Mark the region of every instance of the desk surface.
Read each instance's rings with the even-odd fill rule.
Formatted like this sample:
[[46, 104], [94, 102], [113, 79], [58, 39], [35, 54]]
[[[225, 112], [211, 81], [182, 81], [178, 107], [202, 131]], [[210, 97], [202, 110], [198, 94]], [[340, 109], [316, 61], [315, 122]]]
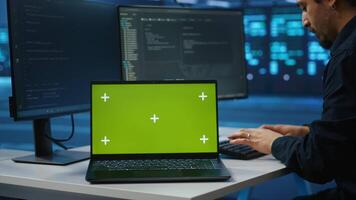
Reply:
[[[231, 173], [232, 178], [225, 182], [209, 182], [187, 183], [168, 183], [122, 184], [106, 184], [92, 185], [85, 180], [85, 176], [89, 160], [66, 166], [55, 166], [15, 163], [7, 158], [9, 154], [16, 155], [24, 155], [30, 153], [23, 151], [16, 151], [0, 150], [0, 196], [11, 196], [19, 198], [34, 199], [38, 198], [42, 194], [38, 193], [44, 190], [56, 191], [56, 198], [60, 199], [64, 197], [58, 196], [66, 193], [75, 194], [78, 200], [78, 195], [82, 197], [99, 197], [133, 199], [216, 199], [237, 191], [245, 187], [254, 185], [267, 180], [287, 174], [288, 172], [283, 164], [273, 158], [271, 155], [248, 161], [229, 159], [222, 159], [225, 165]], [[230, 128], [220, 128], [220, 134], [226, 136], [234, 130]], [[74, 149], [84, 151], [89, 151], [89, 146]], [[26, 189], [29, 193], [19, 191]]]

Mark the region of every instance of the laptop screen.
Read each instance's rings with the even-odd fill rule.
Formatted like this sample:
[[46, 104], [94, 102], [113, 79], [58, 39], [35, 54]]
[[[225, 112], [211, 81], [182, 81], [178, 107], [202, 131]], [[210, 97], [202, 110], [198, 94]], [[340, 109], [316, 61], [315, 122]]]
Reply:
[[92, 83], [92, 131], [92, 154], [169, 154], [192, 153], [216, 153], [217, 149], [218, 135], [216, 91], [216, 82], [210, 81], [203, 82], [146, 82]]

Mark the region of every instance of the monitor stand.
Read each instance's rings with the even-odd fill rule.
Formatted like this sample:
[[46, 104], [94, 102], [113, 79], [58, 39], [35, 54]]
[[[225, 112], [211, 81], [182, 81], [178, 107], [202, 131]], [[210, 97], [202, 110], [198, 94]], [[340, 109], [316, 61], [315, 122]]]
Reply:
[[46, 137], [46, 135], [51, 136], [50, 118], [46, 118], [44, 119], [37, 119], [33, 121], [34, 138], [35, 150], [35, 155], [31, 155], [15, 158], [11, 160], [21, 163], [43, 164], [52, 165], [66, 165], [85, 160], [89, 158], [90, 156], [89, 152], [84, 152], [67, 150], [55, 151], [52, 150], [52, 144], [51, 140]]

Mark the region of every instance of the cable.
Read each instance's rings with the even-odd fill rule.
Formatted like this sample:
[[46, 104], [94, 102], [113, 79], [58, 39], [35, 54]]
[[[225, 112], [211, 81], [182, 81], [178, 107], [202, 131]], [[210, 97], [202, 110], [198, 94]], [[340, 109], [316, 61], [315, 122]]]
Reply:
[[71, 116], [71, 120], [72, 128], [71, 133], [68, 138], [62, 139], [53, 138], [53, 137], [46, 134], [45, 136], [54, 143], [62, 148], [66, 150], [69, 148], [67, 147], [63, 144], [61, 143], [69, 141], [74, 135], [75, 129], [74, 116], [73, 114], [69, 115]]
[[70, 140], [74, 135], [75, 129], [74, 118], [73, 114], [70, 115], [71, 117], [72, 130], [71, 133], [69, 137], [65, 139], [58, 139], [51, 137], [54, 141], [61, 142], [66, 142]]
[[60, 142], [53, 140], [53, 138], [50, 138], [48, 135], [47, 138], [60, 147], [66, 150], [68, 150], [68, 147], [63, 144]]

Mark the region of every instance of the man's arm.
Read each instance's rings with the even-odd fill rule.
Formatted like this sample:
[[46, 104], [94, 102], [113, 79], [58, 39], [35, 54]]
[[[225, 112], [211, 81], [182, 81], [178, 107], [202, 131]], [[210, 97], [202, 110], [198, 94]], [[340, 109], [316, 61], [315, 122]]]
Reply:
[[279, 133], [286, 136], [303, 136], [307, 135], [310, 131], [310, 130], [309, 126], [302, 126], [290, 125], [278, 124], [276, 125], [262, 125], [260, 128], [268, 129]]
[[311, 129], [310, 133], [304, 137], [297, 137], [287, 136], [276, 139], [272, 145], [272, 153], [276, 158], [282, 162], [288, 167], [306, 179], [314, 182], [323, 183], [330, 181], [344, 173], [350, 173], [355, 166], [352, 159], [355, 153], [355, 134], [352, 134], [350, 130], [355, 130], [356, 122], [356, 118], [336, 121], [316, 121], [312, 123], [310, 127]]
[[[290, 169], [306, 179], [314, 182], [325, 183], [330, 181], [343, 173], [349, 173], [355, 171], [356, 167], [352, 159], [356, 153], [356, 134], [352, 130], [356, 130], [356, 118], [336, 121], [315, 121], [310, 126], [310, 133], [303, 137], [284, 136], [276, 132], [266, 129], [261, 128], [255, 129], [242, 129], [228, 137], [231, 143], [248, 145], [259, 151], [267, 154], [272, 152], [275, 157], [286, 165]], [[342, 176], [348, 176], [347, 174]]]
[[274, 141], [272, 145], [272, 153], [275, 158], [279, 160], [294, 172], [306, 179], [313, 182], [322, 183], [330, 182], [333, 178], [331, 174], [325, 169], [325, 164], [324, 159], [320, 156], [320, 152], [315, 147], [313, 136], [312, 137], [310, 133], [308, 136], [300, 138], [299, 137], [287, 136], [279, 138]]

